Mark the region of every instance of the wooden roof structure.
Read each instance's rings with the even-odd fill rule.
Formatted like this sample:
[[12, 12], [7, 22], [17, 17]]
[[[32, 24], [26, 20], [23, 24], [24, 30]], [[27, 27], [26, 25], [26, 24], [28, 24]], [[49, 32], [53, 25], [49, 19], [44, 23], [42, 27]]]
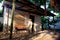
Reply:
[[[48, 11], [46, 11], [47, 15], [44, 14], [45, 10], [35, 5], [28, 1], [24, 0], [19, 0], [21, 1], [17, 0], [15, 4], [16, 4], [16, 9], [19, 10], [26, 12], [32, 13], [40, 16], [56, 16]], [[6, 0], [7, 3], [4, 4], [9, 8], [12, 8], [12, 1], [10, 0]], [[11, 3], [8, 3], [9, 2]]]

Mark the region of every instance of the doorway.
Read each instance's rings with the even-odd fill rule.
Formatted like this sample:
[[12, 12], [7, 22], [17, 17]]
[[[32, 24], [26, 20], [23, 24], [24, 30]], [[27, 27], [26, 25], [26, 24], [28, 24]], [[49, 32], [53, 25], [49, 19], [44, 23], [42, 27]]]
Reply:
[[0, 32], [4, 31], [3, 30], [3, 25], [4, 24], [0, 23]]
[[31, 19], [32, 23], [32, 30], [30, 31], [34, 32], [34, 18], [36, 18], [32, 15], [31, 14], [29, 18]]

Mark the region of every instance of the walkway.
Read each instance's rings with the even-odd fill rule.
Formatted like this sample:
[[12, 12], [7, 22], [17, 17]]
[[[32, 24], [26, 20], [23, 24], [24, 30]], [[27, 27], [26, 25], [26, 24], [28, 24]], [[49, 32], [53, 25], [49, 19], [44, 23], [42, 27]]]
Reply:
[[[19, 34], [18, 35], [17, 34], [13, 35], [13, 39], [10, 40], [60, 40], [60, 37], [59, 36], [60, 34], [58, 33], [56, 35], [53, 35], [53, 32], [50, 31], [46, 31], [46, 30], [45, 31], [41, 31], [37, 33], [33, 33], [28, 35], [27, 33], [26, 34], [24, 33], [24, 35], [22, 35], [23, 33], [22, 33], [20, 35]], [[2, 40], [9, 40], [8, 36], [7, 38], [2, 38], [2, 39], [0, 38]], [[24, 36], [25, 35], [25, 36]]]

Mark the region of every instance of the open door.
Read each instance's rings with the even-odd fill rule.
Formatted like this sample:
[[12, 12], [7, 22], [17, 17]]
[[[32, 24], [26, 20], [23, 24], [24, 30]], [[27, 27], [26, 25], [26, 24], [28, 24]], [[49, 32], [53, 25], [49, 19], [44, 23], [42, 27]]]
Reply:
[[32, 15], [31, 14], [29, 18], [31, 19], [31, 20], [33, 24], [32, 25], [32, 30], [30, 31], [34, 32], [34, 18], [36, 18]]

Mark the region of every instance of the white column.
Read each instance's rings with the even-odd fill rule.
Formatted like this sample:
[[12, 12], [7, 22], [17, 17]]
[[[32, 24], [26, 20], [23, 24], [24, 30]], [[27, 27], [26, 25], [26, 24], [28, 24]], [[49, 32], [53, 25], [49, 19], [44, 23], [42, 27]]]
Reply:
[[7, 17], [6, 6], [4, 6], [4, 11], [3, 15], [4, 13], [3, 18], [3, 31], [5, 31], [5, 27], [7, 27]]

